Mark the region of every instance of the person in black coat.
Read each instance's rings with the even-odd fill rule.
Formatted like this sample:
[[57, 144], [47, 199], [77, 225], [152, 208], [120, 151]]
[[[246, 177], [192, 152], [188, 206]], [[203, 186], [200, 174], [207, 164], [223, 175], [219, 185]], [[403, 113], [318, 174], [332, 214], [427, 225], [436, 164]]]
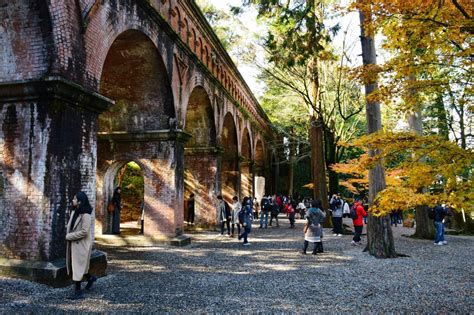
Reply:
[[113, 216], [112, 225], [112, 234], [120, 234], [120, 219], [122, 203], [121, 202], [121, 189], [120, 187], [116, 187], [112, 198], [112, 202], [114, 206]]

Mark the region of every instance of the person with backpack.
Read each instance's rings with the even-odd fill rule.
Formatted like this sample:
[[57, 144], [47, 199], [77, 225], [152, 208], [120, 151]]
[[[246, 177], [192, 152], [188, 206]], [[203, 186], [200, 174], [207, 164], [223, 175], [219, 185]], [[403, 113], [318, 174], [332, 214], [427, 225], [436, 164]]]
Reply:
[[250, 244], [248, 241], [248, 236], [251, 231], [251, 227], [253, 216], [251, 199], [247, 198], [247, 199], [244, 198], [245, 202], [243, 202], [243, 207], [239, 214], [239, 221], [243, 228], [243, 233], [237, 237], [239, 240], [244, 239], [243, 244], [245, 246], [249, 246]]
[[234, 237], [235, 226], [237, 226], [237, 235], [240, 235], [241, 230], [241, 226], [239, 220], [239, 214], [241, 210], [242, 206], [238, 200], [238, 198], [239, 197], [235, 196], [233, 198], [233, 208], [231, 222], [232, 226], [231, 230], [232, 232], [231, 237]]
[[272, 200], [271, 209], [271, 215], [270, 219], [269, 226], [272, 226], [273, 219], [277, 220], [276, 221], [276, 226], [279, 227], [278, 215], [280, 211], [280, 207], [276, 201], [277, 200]]
[[351, 209], [351, 217], [353, 221], [354, 229], [354, 235], [353, 239], [351, 243], [353, 246], [357, 246], [361, 245], [361, 236], [363, 228], [363, 217], [367, 217], [367, 213], [362, 205], [360, 201], [360, 199], [356, 199], [355, 203]]
[[221, 234], [219, 235], [223, 236], [224, 234], [224, 226], [227, 226], [227, 233], [230, 237], [230, 220], [231, 214], [230, 207], [227, 203], [223, 198], [221, 194], [217, 196], [218, 202], [218, 207], [217, 205], [218, 215], [218, 219], [221, 225]]
[[444, 238], [444, 224], [445, 218], [448, 214], [448, 212], [447, 208], [446, 208], [441, 205], [438, 205], [433, 208], [434, 223], [436, 232], [435, 233], [435, 239], [434, 244], [437, 245], [441, 246], [442, 245], [446, 245], [447, 243]]
[[268, 224], [268, 213], [270, 210], [271, 206], [270, 202], [270, 198], [264, 196], [261, 200], [260, 222], [260, 228], [267, 228]]
[[322, 207], [322, 203], [320, 199], [312, 200], [311, 206], [308, 211], [306, 217], [307, 221], [305, 225], [304, 235], [304, 244], [303, 249], [301, 253], [305, 255], [310, 242], [315, 244], [314, 245], [312, 254], [316, 256], [318, 252], [323, 252], [322, 237], [323, 232], [322, 223], [324, 222], [326, 215]]

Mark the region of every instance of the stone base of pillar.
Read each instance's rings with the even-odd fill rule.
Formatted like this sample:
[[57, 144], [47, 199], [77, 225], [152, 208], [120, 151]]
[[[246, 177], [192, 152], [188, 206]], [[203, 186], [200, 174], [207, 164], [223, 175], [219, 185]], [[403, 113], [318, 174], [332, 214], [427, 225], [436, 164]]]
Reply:
[[101, 235], [95, 235], [95, 241], [98, 245], [115, 246], [126, 246], [151, 247], [159, 245], [185, 246], [191, 244], [191, 237], [184, 235], [177, 236], [172, 238], [160, 237], [151, 237], [144, 235], [110, 235], [105, 234]]
[[[65, 259], [59, 259], [51, 262], [41, 261], [31, 261], [14, 259], [0, 258], [0, 275], [16, 278], [20, 278], [37, 282], [56, 287], [63, 287], [73, 284], [70, 278], [67, 274], [66, 263]], [[106, 275], [107, 263], [107, 257], [106, 253], [96, 250], [92, 252], [90, 263], [90, 273], [100, 277]]]

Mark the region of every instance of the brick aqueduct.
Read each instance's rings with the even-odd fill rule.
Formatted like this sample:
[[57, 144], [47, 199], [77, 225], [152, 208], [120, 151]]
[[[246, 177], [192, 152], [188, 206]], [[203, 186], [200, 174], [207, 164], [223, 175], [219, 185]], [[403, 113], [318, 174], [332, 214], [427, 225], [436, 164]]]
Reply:
[[128, 162], [133, 161], [140, 166], [144, 176], [145, 236], [156, 239], [177, 237], [183, 233], [184, 199], [193, 191], [196, 195], [197, 223], [206, 226], [216, 224], [215, 196], [221, 192], [228, 201], [234, 195], [254, 195], [256, 177], [266, 178], [266, 193], [275, 191], [276, 153], [270, 144], [277, 139], [267, 118], [233, 63], [195, 3], [189, 0], [19, 0], [2, 2], [0, 9], [0, 40], [2, 57], [0, 77], [0, 258], [49, 262], [63, 258], [65, 254], [65, 233], [69, 202], [77, 191], [85, 190], [95, 208], [95, 235], [106, 233], [107, 218], [106, 203], [111, 198], [116, 172]]

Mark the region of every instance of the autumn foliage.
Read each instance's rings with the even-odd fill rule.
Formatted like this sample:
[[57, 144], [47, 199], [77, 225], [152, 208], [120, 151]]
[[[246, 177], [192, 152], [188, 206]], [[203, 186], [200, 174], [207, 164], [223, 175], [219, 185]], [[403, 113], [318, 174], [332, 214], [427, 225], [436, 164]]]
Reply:
[[380, 132], [359, 139], [351, 145], [366, 149], [370, 148], [379, 150], [375, 157], [370, 157], [366, 154], [361, 155], [359, 159], [353, 160], [343, 164], [338, 164], [333, 167], [336, 172], [348, 174], [350, 177], [344, 185], [354, 190], [363, 189], [367, 184], [367, 170], [373, 167], [377, 161], [382, 161], [387, 173], [387, 188], [379, 193], [373, 206], [369, 211], [375, 216], [385, 215], [393, 211], [409, 209], [424, 205], [432, 206], [436, 204], [445, 203], [455, 210], [468, 209], [474, 208], [474, 189], [473, 176], [474, 154], [473, 150], [465, 150], [453, 143], [442, 139], [436, 136], [419, 136], [413, 133], [402, 133]]

